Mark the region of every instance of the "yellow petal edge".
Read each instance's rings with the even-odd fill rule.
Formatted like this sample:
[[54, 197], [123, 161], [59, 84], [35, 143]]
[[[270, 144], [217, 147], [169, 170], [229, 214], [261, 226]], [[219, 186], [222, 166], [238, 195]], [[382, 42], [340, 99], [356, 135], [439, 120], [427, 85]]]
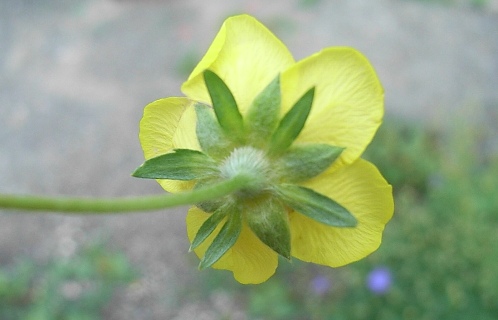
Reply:
[[353, 228], [337, 228], [324, 225], [295, 212], [290, 213], [290, 219], [292, 238], [292, 255], [300, 260], [335, 267], [342, 266], [363, 258], [377, 249], [380, 245], [383, 231], [386, 224], [392, 217], [394, 209], [392, 193], [392, 188], [386, 181], [374, 165], [362, 158], [350, 165], [343, 167], [338, 170], [331, 170], [307, 182], [306, 186], [333, 199], [342, 205], [352, 213], [358, 221], [358, 225]]
[[346, 148], [334, 165], [336, 167], [349, 164], [359, 158], [372, 139], [382, 120], [384, 112], [383, 102], [384, 98], [383, 89], [373, 68], [367, 59], [355, 49], [346, 47], [333, 47], [324, 50], [300, 61], [283, 73], [281, 79], [282, 93], [282, 114], [288, 111], [298, 98], [311, 87], [315, 87], [315, 97], [309, 117], [303, 130], [297, 138], [296, 143], [324, 143]]
[[191, 99], [211, 104], [202, 75], [203, 70], [209, 69], [222, 78], [229, 88], [234, 96], [240, 111], [244, 114], [256, 96], [281, 72], [294, 64], [294, 59], [283, 43], [263, 25], [253, 17], [246, 15], [239, 15], [226, 19], [207, 52], [182, 87], [182, 92]]
[[[143, 116], [140, 122], [139, 138], [144, 154], [145, 159], [149, 159], [170, 152], [176, 148], [186, 148], [188, 149], [201, 150], [195, 132], [195, 122], [196, 124], [195, 110], [193, 107], [194, 102], [186, 98], [180, 97], [171, 97], [169, 98], [160, 99], [149, 104], [145, 107]], [[188, 181], [162, 180], [156, 180], [167, 192], [178, 192], [188, 190], [193, 187], [193, 182]]]
[[[258, 284], [264, 282], [274, 274], [278, 264], [278, 255], [259, 240], [257, 237], [244, 222], [242, 231], [237, 241], [231, 249], [221, 257], [221, 259], [213, 265], [213, 268], [218, 269], [230, 270], [237, 281], [243, 284]], [[187, 232], [191, 243], [202, 224], [210, 215], [196, 207], [192, 207], [189, 211], [186, 219], [187, 225]], [[202, 259], [206, 250], [212, 242], [214, 238], [219, 232], [223, 223], [221, 223], [213, 233], [198, 247], [194, 250], [198, 257]]]

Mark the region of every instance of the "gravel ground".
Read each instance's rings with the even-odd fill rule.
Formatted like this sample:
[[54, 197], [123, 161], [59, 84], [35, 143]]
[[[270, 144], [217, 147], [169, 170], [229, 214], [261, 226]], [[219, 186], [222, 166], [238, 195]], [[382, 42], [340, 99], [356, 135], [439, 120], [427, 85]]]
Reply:
[[[449, 116], [477, 107], [481, 111], [498, 106], [498, 1], [489, 1], [486, 10], [474, 10], [461, 6], [447, 7], [400, 0], [344, 0], [322, 1], [307, 6], [297, 0], [211, 1], [178, 0], [150, 1], [107, 1], [99, 0], [65, 1], [1, 0], [0, 6], [0, 192], [112, 196], [162, 193], [160, 187], [153, 182], [134, 179], [129, 175], [143, 160], [137, 136], [139, 122], [143, 108], [148, 102], [165, 96], [180, 95], [179, 87], [193, 65], [203, 54], [225, 17], [232, 14], [244, 12], [253, 14], [273, 30], [299, 59], [328, 46], [353, 46], [365, 53], [376, 68], [385, 87], [387, 114], [429, 121], [434, 125], [445, 125]], [[9, 263], [19, 256], [26, 255], [41, 259], [56, 255], [69, 256], [84, 242], [99, 237], [109, 240], [114, 247], [127, 253], [133, 263], [141, 269], [143, 278], [119, 294], [106, 314], [106, 319], [218, 319], [223, 312], [232, 319], [245, 319], [230, 297], [219, 294], [207, 298], [203, 305], [178, 301], [176, 293], [196, 284], [199, 276], [196, 259], [187, 253], [188, 245], [184, 226], [185, 208], [163, 212], [135, 215], [88, 217], [70, 217], [50, 214], [37, 216], [5, 212], [0, 215], [0, 265]]]

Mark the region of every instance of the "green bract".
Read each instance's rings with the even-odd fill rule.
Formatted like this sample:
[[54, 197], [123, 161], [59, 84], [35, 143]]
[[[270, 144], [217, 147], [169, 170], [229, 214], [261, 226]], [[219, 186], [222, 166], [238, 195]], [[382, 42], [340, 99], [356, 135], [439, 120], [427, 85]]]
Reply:
[[191, 244], [189, 251], [193, 250], [197, 247], [215, 230], [218, 225], [226, 216], [228, 210], [223, 210], [223, 208], [219, 208], [221, 209], [215, 211], [202, 225]]
[[211, 98], [213, 108], [219, 123], [229, 138], [233, 139], [238, 142], [243, 141], [245, 134], [243, 120], [233, 96], [229, 89], [220, 77], [211, 71], [207, 70], [203, 74], [208, 91]]
[[228, 156], [230, 150], [234, 147], [234, 143], [226, 136], [215, 117], [212, 108], [206, 105], [200, 104], [196, 104], [195, 107], [197, 119], [196, 132], [201, 149], [206, 153], [211, 155], [219, 160]]
[[280, 122], [277, 128], [273, 133], [270, 139], [269, 148], [270, 154], [277, 155], [286, 150], [290, 146], [300, 133], [309, 115], [312, 105], [315, 89], [311, 88], [303, 95], [285, 115]]
[[248, 127], [248, 139], [249, 143], [256, 147], [262, 148], [267, 145], [267, 139], [275, 130], [278, 124], [281, 104], [280, 82], [280, 78], [278, 75], [254, 100], [251, 105], [246, 116], [246, 124]]
[[221, 78], [212, 71], [206, 70], [203, 76], [214, 107], [198, 103], [195, 107], [197, 119], [196, 134], [202, 151], [181, 149], [148, 160], [132, 174], [137, 177], [158, 179], [193, 180], [200, 187], [241, 175], [251, 177], [251, 182], [245, 187], [222, 199], [198, 204], [204, 211], [212, 214], [201, 226], [192, 242], [191, 250], [195, 249], [211, 236], [216, 229], [221, 228], [205, 253], [199, 267], [203, 269], [215, 264], [236, 242], [245, 223], [264, 244], [286, 259], [291, 259], [291, 235], [288, 212], [294, 210], [325, 225], [337, 227], [353, 227], [357, 224], [355, 217], [345, 208], [335, 201], [310, 189], [293, 184], [311, 179], [328, 169], [345, 149], [341, 147], [324, 144], [303, 144], [293, 147], [293, 142], [299, 135], [305, 124], [313, 104], [315, 88], [311, 88], [299, 98], [285, 115], [280, 115], [281, 107], [280, 76], [276, 78], [267, 85], [251, 104], [245, 116], [241, 114], [231, 91]]
[[135, 177], [157, 179], [190, 180], [204, 178], [215, 175], [217, 172], [216, 162], [204, 153], [195, 150], [183, 149], [177, 149], [172, 153], [164, 154], [146, 161], [131, 175]]
[[292, 147], [290, 148], [277, 159], [275, 161], [275, 167], [282, 171], [280, 174], [283, 182], [290, 182], [292, 183], [304, 181], [312, 178], [318, 175], [324, 171], [337, 159], [344, 149], [339, 147], [323, 144], [308, 144], [308, 145]]
[[324, 224], [337, 227], [352, 227], [356, 226], [356, 220], [348, 210], [333, 200], [310, 189], [301, 186], [285, 184], [281, 184], [278, 188], [277, 192], [284, 203], [296, 211], [306, 216]]
[[209, 247], [199, 265], [199, 269], [204, 269], [211, 266], [223, 256], [235, 243], [242, 229], [242, 222], [241, 215], [239, 212], [235, 212], [229, 216], [220, 231], [217, 235], [212, 243]]
[[244, 210], [245, 218], [249, 226], [261, 241], [283, 257], [290, 260], [291, 256], [291, 237], [287, 214], [287, 211], [282, 203], [277, 198], [269, 196], [265, 199], [261, 199], [258, 201], [249, 201], [245, 203]]

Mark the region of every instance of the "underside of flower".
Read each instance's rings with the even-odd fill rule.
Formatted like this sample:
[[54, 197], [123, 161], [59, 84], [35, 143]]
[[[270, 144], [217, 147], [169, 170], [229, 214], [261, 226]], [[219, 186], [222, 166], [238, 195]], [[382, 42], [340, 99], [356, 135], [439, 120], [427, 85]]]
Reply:
[[133, 175], [139, 177], [157, 179], [166, 191], [179, 192], [195, 189], [203, 192], [213, 186], [230, 184], [233, 188], [216, 196], [200, 199], [187, 215], [187, 229], [191, 247], [201, 259], [200, 268], [230, 269], [240, 283], [261, 283], [272, 275], [278, 263], [277, 255], [335, 267], [361, 259], [378, 248], [383, 230], [393, 211], [392, 190], [375, 166], [360, 158], [381, 122], [383, 114], [383, 90], [373, 69], [365, 57], [352, 48], [328, 48], [296, 63], [283, 44], [267, 29], [252, 17], [242, 15], [227, 19], [207, 53], [181, 88], [187, 98], [165, 98], [152, 103], [146, 107], [141, 123], [140, 140], [147, 160]]
[[234, 149], [231, 153], [222, 163], [220, 167], [220, 178], [229, 179], [239, 175], [246, 175], [251, 177], [252, 183], [237, 192], [236, 196], [239, 198], [253, 198], [269, 187], [271, 180], [271, 175], [270, 164], [263, 151], [247, 146]]
[[[136, 176], [182, 180], [193, 180], [200, 187], [216, 181], [233, 179], [238, 176], [250, 177], [248, 184], [225, 198], [198, 204], [199, 207], [213, 214], [199, 230], [190, 249], [195, 249], [221, 224], [222, 228], [206, 252], [199, 268], [209, 267], [225, 254], [236, 241], [245, 222], [262, 242], [287, 259], [291, 257], [291, 238], [288, 213], [294, 210], [327, 225], [338, 227], [355, 227], [356, 220], [347, 209], [325, 196], [295, 184], [315, 177], [332, 165], [345, 148], [321, 144], [292, 145], [304, 126], [313, 104], [314, 87], [307, 91], [282, 118], [278, 120], [279, 106], [274, 103], [280, 100], [279, 77], [269, 84], [252, 104], [246, 120], [241, 114], [228, 86], [212, 71], [206, 70], [204, 75], [213, 106], [197, 105], [197, 137], [203, 151], [181, 149], [149, 160], [135, 172]], [[261, 130], [268, 131], [265, 140], [261, 136]], [[269, 132], [266, 126], [270, 126], [274, 129]], [[268, 123], [272, 117], [275, 124]], [[272, 104], [274, 108], [264, 108]]]
[[[204, 223], [194, 240], [191, 249], [195, 249], [218, 225], [223, 223], [222, 229], [206, 252], [200, 264], [201, 268], [209, 267], [219, 259], [235, 242], [243, 224], [246, 223], [262, 242], [284, 257], [290, 260], [291, 240], [288, 213], [297, 209], [304, 214], [322, 223], [338, 227], [354, 227], [357, 221], [345, 208], [331, 199], [294, 183], [310, 179], [323, 172], [334, 162], [344, 149], [339, 147], [321, 144], [292, 145], [304, 126], [313, 104], [314, 88], [308, 90], [281, 119], [276, 118], [280, 112], [280, 105], [275, 101], [280, 101], [279, 77], [270, 83], [252, 103], [247, 120], [240, 112], [229, 88], [215, 73], [207, 70], [204, 75], [213, 106], [197, 106], [197, 135], [204, 153], [215, 162], [219, 153], [228, 155], [219, 161], [218, 167], [219, 173], [213, 175], [201, 174], [211, 180], [230, 179], [238, 175], [251, 176], [251, 183], [236, 192], [224, 200], [208, 204], [213, 216]], [[268, 131], [269, 117], [275, 117], [273, 128], [263, 140], [260, 130]], [[207, 127], [211, 128], [208, 135], [202, 135]], [[200, 208], [205, 208], [207, 204], [200, 204]], [[204, 179], [200, 184], [205, 185]], [[213, 131], [219, 134], [213, 135]]]

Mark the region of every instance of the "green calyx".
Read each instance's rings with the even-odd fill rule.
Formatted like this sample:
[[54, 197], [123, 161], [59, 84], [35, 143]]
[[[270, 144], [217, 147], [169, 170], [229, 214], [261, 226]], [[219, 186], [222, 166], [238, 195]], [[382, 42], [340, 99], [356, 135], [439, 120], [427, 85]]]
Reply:
[[325, 171], [340, 155], [344, 149], [344, 148], [323, 144], [308, 144], [299, 146], [292, 147], [285, 151], [280, 157], [275, 160], [275, 166], [280, 171], [279, 175], [281, 182], [294, 183], [305, 181], [314, 177]]
[[196, 131], [201, 151], [181, 149], [146, 161], [133, 175], [137, 177], [158, 179], [191, 180], [196, 181], [196, 188], [203, 188], [212, 184], [242, 176], [248, 179], [245, 185], [227, 196], [198, 203], [198, 207], [211, 214], [198, 231], [189, 250], [193, 250], [209, 238], [211, 242], [199, 266], [202, 269], [212, 266], [236, 243], [244, 224], [268, 247], [287, 259], [291, 258], [291, 236], [288, 213], [294, 211], [332, 227], [355, 227], [357, 222], [354, 216], [342, 205], [324, 195], [297, 184], [318, 176], [329, 168], [340, 156], [345, 148], [324, 144], [296, 144], [295, 140], [301, 132], [311, 111], [315, 94], [315, 88], [310, 89], [281, 117], [281, 93], [279, 76], [272, 80], [255, 99], [243, 115], [240, 111], [234, 96], [221, 78], [212, 71], [205, 70], [204, 79], [213, 105], [195, 104], [197, 119]]
[[191, 180], [204, 178], [215, 175], [218, 170], [216, 166], [216, 162], [204, 153], [195, 150], [185, 149], [176, 149], [171, 153], [167, 153], [145, 161], [140, 167], [136, 169], [132, 176], [141, 178], [160, 179], [183, 180]]
[[241, 232], [242, 228], [242, 219], [240, 213], [234, 213], [229, 216], [224, 223], [220, 231], [216, 236], [211, 244], [206, 251], [204, 256], [201, 261], [199, 265], [199, 269], [203, 269], [207, 268], [211, 266], [216, 262], [234, 245], [238, 238]]
[[223, 129], [227, 136], [238, 142], [243, 142], [245, 133], [243, 119], [240, 113], [233, 95], [227, 86], [220, 77], [210, 70], [206, 70], [203, 75], [207, 89], [211, 98], [213, 108], [221, 128]]
[[279, 122], [281, 101], [280, 86], [280, 78], [278, 75], [254, 100], [251, 105], [246, 116], [248, 141], [250, 141], [253, 146], [260, 148], [266, 148], [268, 139], [275, 131]]
[[272, 135], [269, 142], [269, 152], [273, 155], [277, 155], [288, 149], [297, 137], [303, 128], [311, 110], [315, 89], [311, 88], [301, 97], [281, 120], [277, 128]]
[[268, 195], [265, 199], [259, 199], [255, 201], [246, 202], [244, 209], [245, 220], [251, 229], [262, 242], [280, 255], [289, 260], [291, 257], [291, 236], [288, 218], [287, 211], [282, 202], [272, 195]]

